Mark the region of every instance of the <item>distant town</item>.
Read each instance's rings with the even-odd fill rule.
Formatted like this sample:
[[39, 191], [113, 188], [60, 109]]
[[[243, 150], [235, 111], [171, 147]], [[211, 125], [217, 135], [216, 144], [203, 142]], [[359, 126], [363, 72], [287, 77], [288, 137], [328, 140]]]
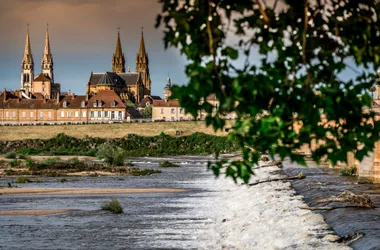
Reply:
[[[184, 111], [177, 100], [170, 99], [172, 82], [169, 76], [166, 80], [166, 85], [163, 91], [163, 97], [151, 95], [151, 89], [152, 83], [149, 71], [149, 58], [145, 46], [143, 30], [141, 34], [140, 44], [136, 57], [136, 66], [133, 72], [129, 66], [126, 71], [125, 61], [120, 38], [120, 31], [117, 35], [115, 52], [112, 56], [112, 72], [95, 73], [91, 72], [87, 83], [84, 87], [85, 95], [77, 95], [69, 90], [65, 93], [61, 92], [61, 84], [54, 77], [54, 63], [49, 36], [49, 31], [47, 27], [46, 31], [44, 52], [42, 56], [40, 73], [35, 76], [35, 66], [31, 48], [31, 43], [28, 29], [26, 35], [25, 48], [21, 66], [21, 81], [20, 88], [14, 91], [8, 91], [4, 89], [0, 96], [0, 121], [4, 124], [24, 124], [47, 123], [58, 124], [63, 122], [82, 123], [95, 123], [99, 122], [128, 121], [132, 119], [145, 119], [155, 121], [203, 120], [206, 116], [201, 111], [196, 118]], [[199, 101], [207, 101], [217, 109], [220, 102], [213, 95]], [[235, 114], [228, 114], [227, 118], [231, 119], [235, 118]]]

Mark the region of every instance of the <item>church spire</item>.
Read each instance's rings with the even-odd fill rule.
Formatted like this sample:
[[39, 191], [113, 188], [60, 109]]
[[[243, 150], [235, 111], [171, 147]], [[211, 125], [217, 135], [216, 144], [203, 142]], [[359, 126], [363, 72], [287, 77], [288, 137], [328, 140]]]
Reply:
[[125, 73], [125, 60], [124, 55], [122, 51], [121, 43], [120, 38], [120, 30], [118, 27], [118, 33], [115, 52], [113, 55], [112, 64], [112, 71], [116, 73]]
[[23, 89], [27, 91], [31, 91], [31, 82], [33, 81], [34, 77], [34, 64], [33, 57], [31, 51], [30, 41], [29, 32], [29, 24], [27, 24], [27, 30], [25, 46], [24, 53], [21, 66], [22, 66], [21, 73], [21, 89]]
[[150, 95], [151, 89], [151, 81], [149, 71], [149, 65], [148, 54], [146, 53], [145, 46], [143, 30], [143, 27], [142, 27], [139, 51], [138, 52], [136, 58], [136, 72], [139, 72], [143, 74], [144, 94], [145, 95]]
[[49, 34], [48, 25], [47, 23], [47, 27], [45, 39], [45, 44], [44, 55], [49, 55], [51, 54], [50, 47]]
[[50, 47], [49, 35], [48, 24], [47, 25], [45, 40], [45, 45], [44, 54], [42, 55], [41, 72], [42, 73], [46, 76], [48, 76], [53, 83], [54, 81], [53, 65], [54, 65]]

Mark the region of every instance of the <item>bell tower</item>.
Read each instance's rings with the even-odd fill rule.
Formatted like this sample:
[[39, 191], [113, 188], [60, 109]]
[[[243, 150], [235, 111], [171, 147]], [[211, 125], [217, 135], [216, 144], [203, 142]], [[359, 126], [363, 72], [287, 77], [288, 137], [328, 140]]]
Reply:
[[118, 35], [117, 40], [115, 52], [113, 55], [112, 62], [112, 72], [117, 73], [125, 73], [125, 62], [124, 53], [123, 55], [120, 39], [120, 31], [118, 31]]
[[27, 93], [31, 92], [32, 84], [32, 82], [34, 78], [34, 64], [33, 57], [31, 51], [30, 41], [29, 32], [29, 25], [27, 25], [27, 32], [26, 37], [25, 48], [23, 57], [21, 65], [21, 89], [25, 90]]
[[149, 71], [149, 63], [148, 54], [146, 53], [145, 46], [143, 31], [143, 27], [141, 33], [140, 45], [139, 50], [136, 57], [136, 72], [138, 72], [142, 73], [143, 77], [144, 91], [144, 95], [150, 95], [151, 93], [151, 81]]
[[48, 27], [48, 23], [46, 32], [45, 43], [44, 54], [42, 55], [41, 72], [42, 73], [46, 76], [50, 78], [51, 82], [54, 83], [54, 79], [53, 66], [54, 66], [53, 59], [50, 48], [49, 34]]

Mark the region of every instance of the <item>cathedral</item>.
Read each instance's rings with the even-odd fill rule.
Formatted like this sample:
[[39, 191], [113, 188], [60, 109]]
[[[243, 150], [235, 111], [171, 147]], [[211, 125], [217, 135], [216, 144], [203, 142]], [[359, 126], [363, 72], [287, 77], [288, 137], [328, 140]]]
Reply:
[[118, 33], [115, 52], [112, 58], [112, 72], [96, 73], [91, 72], [89, 80], [86, 87], [86, 94], [90, 96], [101, 90], [113, 90], [120, 96], [123, 101], [129, 100], [135, 103], [139, 103], [145, 96], [150, 96], [151, 92], [151, 80], [149, 72], [149, 62], [148, 55], [146, 52], [143, 32], [141, 33], [140, 46], [136, 58], [136, 65], [135, 72], [132, 73], [129, 66], [126, 72], [125, 61], [126, 61], [122, 50], [120, 38], [120, 31]]
[[45, 45], [44, 52], [42, 56], [41, 66], [41, 70], [40, 74], [35, 77], [34, 70], [34, 63], [33, 56], [31, 52], [31, 49], [29, 33], [29, 28], [26, 35], [26, 40], [24, 54], [22, 59], [21, 68], [21, 86], [20, 90], [22, 91], [24, 98], [38, 98], [55, 99], [59, 97], [60, 93], [60, 84], [54, 82], [54, 71], [53, 66], [54, 66], [52, 53], [51, 53], [48, 29], [46, 30]]

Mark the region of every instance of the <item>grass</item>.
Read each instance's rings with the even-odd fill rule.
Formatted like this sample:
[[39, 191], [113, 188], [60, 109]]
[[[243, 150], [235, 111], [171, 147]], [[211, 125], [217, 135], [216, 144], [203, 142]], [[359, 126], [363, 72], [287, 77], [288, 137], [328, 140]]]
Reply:
[[[111, 138], [121, 138], [128, 134], [133, 133], [143, 136], [154, 136], [163, 132], [174, 136], [176, 131], [183, 131], [182, 135], [188, 135], [195, 132], [200, 132], [215, 135], [225, 135], [228, 133], [220, 132], [215, 133], [211, 127], [206, 127], [205, 122], [203, 121], [183, 121], [181, 122], [163, 122], [141, 123], [109, 124], [98, 124], [76, 125], [63, 125], [41, 126], [0, 126], [0, 141], [35, 139], [48, 139], [53, 137], [60, 133], [64, 133], [70, 136], [78, 138], [92, 137]], [[228, 121], [226, 126], [231, 127], [232, 121]]]
[[352, 167], [347, 167], [341, 170], [341, 172], [340, 172], [342, 176], [356, 176], [357, 174], [357, 168], [354, 166], [350, 166]]
[[6, 153], [4, 157], [8, 159], [16, 159], [16, 155], [17, 157], [16, 152], [9, 152], [7, 153]]
[[103, 210], [109, 211], [115, 214], [118, 214], [123, 213], [123, 209], [120, 204], [120, 203], [116, 198], [112, 198], [111, 201], [104, 203], [101, 207], [102, 211]]
[[132, 176], [143, 176], [159, 173], [163, 173], [159, 170], [148, 169], [132, 168], [130, 174]]
[[19, 177], [15, 179], [15, 183], [29, 183], [33, 182], [33, 181], [25, 177]]
[[181, 167], [177, 164], [175, 164], [166, 160], [164, 161], [163, 161], [159, 163], [159, 167], [164, 168], [177, 167]]

